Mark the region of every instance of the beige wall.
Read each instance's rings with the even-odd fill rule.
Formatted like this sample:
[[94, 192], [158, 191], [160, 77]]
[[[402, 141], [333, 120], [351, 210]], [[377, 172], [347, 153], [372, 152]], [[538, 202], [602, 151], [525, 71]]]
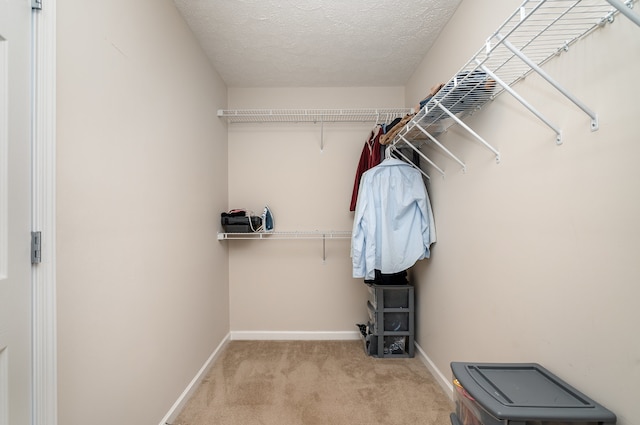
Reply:
[[215, 240], [218, 212], [227, 206], [227, 150], [225, 125], [216, 118], [216, 110], [226, 105], [226, 88], [206, 59], [171, 1], [95, 1], [57, 0], [57, 72], [57, 274], [59, 423], [67, 425], [158, 424], [229, 330], [227, 249]]
[[[449, 380], [451, 361], [538, 362], [617, 413], [620, 425], [637, 424], [640, 413], [633, 384], [640, 376], [640, 341], [638, 337], [640, 258], [638, 217], [640, 213], [640, 172], [636, 162], [640, 154], [637, 133], [639, 85], [634, 79], [640, 72], [640, 29], [621, 15], [614, 23], [594, 33], [545, 66], [550, 73], [599, 114], [600, 130], [591, 133], [589, 117], [534, 75], [514, 87], [562, 128], [564, 144], [556, 146], [554, 133], [506, 93], [468, 120], [476, 131], [501, 151], [502, 161], [497, 165], [493, 155], [458, 128], [452, 129], [441, 139], [468, 164], [468, 172], [462, 173], [458, 164], [429, 149], [430, 155], [447, 170], [446, 178], [434, 178], [429, 186], [439, 238], [430, 259], [411, 270], [418, 297], [417, 341], [438, 369]], [[407, 86], [406, 98], [410, 105], [418, 101], [434, 83], [447, 80], [462, 66], [515, 7], [514, 1], [496, 1], [496, 12], [489, 17], [482, 2], [465, 1]]]
[[[324, 125], [324, 148], [321, 152], [321, 126], [312, 124], [230, 124], [229, 129], [229, 207], [244, 208], [260, 213], [266, 203], [274, 211], [276, 231], [351, 230], [353, 219], [349, 206], [357, 164], [365, 141], [374, 124], [335, 123]], [[322, 241], [279, 240], [225, 241], [229, 246], [231, 325], [232, 332], [250, 332], [252, 337], [262, 337], [256, 331], [289, 331], [306, 333], [302, 338], [312, 337], [309, 332], [357, 332], [356, 324], [366, 320], [366, 288], [361, 279], [351, 279], [350, 239], [328, 240], [326, 246], [326, 263], [322, 258]], [[355, 88], [229, 89], [229, 108], [309, 108], [313, 109], [403, 107], [404, 92], [402, 87], [385, 88]]]
[[[520, 2], [496, 0], [491, 13], [479, 2], [465, 1], [406, 88], [230, 89], [227, 102], [226, 88], [204, 57], [171, 2], [89, 2], [58, 0], [58, 247], [59, 424], [158, 423], [228, 331], [258, 335], [260, 331], [351, 332], [365, 316], [365, 289], [360, 279], [352, 279], [348, 240], [327, 241], [324, 263], [321, 241], [215, 241], [220, 211], [244, 207], [260, 213], [266, 203], [274, 210], [277, 230], [350, 230], [353, 216], [348, 210], [355, 169], [370, 124], [327, 124], [324, 128], [324, 149], [321, 153], [319, 124], [231, 124], [228, 129], [214, 114], [220, 108], [360, 108], [414, 105], [435, 82], [446, 81]], [[622, 425], [632, 425], [640, 413], [627, 384], [640, 378], [637, 330], [638, 228], [633, 223], [639, 212], [637, 159], [640, 152], [632, 129], [637, 112], [639, 61], [630, 52], [638, 52], [638, 28], [621, 17], [546, 67], [600, 114], [600, 131], [590, 133], [588, 118], [533, 77], [517, 88], [561, 125], [565, 144], [556, 147], [553, 133], [505, 93], [468, 121], [502, 152], [502, 163], [457, 128], [442, 139], [469, 164], [467, 173], [439, 153], [430, 153], [447, 171], [446, 179], [434, 178], [429, 187], [439, 235], [430, 260], [421, 261], [412, 273], [418, 296], [418, 342], [447, 380], [450, 361], [538, 361], [616, 412]]]

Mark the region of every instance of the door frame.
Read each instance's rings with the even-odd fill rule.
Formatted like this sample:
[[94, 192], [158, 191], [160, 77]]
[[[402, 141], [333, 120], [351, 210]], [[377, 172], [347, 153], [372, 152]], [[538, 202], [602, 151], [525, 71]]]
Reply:
[[32, 267], [32, 387], [32, 425], [57, 425], [58, 418], [57, 401], [56, 260], [56, 123], [56, 0], [44, 0], [40, 10], [34, 9], [32, 13], [32, 195], [32, 231], [41, 231], [41, 262]]

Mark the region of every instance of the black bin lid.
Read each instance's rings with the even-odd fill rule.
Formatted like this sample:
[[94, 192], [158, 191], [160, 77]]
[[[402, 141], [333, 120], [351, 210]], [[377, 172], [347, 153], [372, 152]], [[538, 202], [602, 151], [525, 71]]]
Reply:
[[496, 418], [503, 420], [540, 420], [601, 422], [611, 424], [616, 423], [616, 415], [554, 375], [539, 364], [533, 363], [473, 363], [451, 362], [451, 368], [456, 379], [481, 407]]

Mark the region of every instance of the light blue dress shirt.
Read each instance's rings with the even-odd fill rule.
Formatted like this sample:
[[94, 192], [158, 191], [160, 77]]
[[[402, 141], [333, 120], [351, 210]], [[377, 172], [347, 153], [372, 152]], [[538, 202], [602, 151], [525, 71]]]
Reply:
[[380, 164], [364, 173], [361, 180], [355, 212], [351, 244], [351, 253], [354, 278], [374, 279], [376, 269], [385, 274], [401, 272], [411, 267], [417, 261], [430, 256], [430, 245], [436, 241], [435, 225], [430, 203], [424, 184], [421, 173], [410, 165], [398, 159], [388, 158]]

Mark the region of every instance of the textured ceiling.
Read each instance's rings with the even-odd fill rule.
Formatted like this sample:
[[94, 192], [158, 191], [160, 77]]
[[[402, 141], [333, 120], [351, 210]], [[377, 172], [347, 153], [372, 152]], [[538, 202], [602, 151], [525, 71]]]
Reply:
[[459, 4], [460, 0], [182, 0], [174, 0], [176, 5], [228, 87], [301, 87], [396, 86], [405, 84]]

